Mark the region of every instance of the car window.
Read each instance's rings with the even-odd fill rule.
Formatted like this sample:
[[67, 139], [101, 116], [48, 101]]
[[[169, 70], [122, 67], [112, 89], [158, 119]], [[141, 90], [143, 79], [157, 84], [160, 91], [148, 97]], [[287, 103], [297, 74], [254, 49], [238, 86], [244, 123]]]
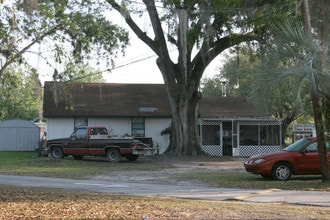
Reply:
[[317, 146], [317, 142], [315, 142], [311, 143], [307, 148], [306, 146], [305, 152], [318, 152]]
[[330, 141], [326, 141], [326, 151], [329, 152], [330, 152]]
[[285, 151], [296, 152], [300, 151], [303, 146], [305, 145], [310, 141], [307, 139], [301, 139], [297, 141], [283, 149]]

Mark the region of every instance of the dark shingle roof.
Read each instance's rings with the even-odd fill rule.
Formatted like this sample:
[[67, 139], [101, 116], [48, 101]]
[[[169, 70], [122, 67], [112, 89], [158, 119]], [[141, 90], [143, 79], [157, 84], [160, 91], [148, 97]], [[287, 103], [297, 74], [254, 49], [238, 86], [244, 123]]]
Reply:
[[[171, 117], [171, 111], [167, 95], [165, 84], [126, 84], [104, 83], [67, 83], [45, 82], [44, 91], [44, 117], [70, 117], [74, 116], [105, 117], [136, 117], [140, 116], [147, 117]], [[200, 116], [205, 118], [214, 117], [256, 117], [265, 115], [257, 113], [251, 103], [240, 97], [204, 97], [200, 103]]]
[[251, 102], [249, 102], [246, 98], [242, 97], [205, 97], [199, 102], [199, 107], [200, 117], [204, 118], [229, 117], [227, 118], [240, 117], [268, 117], [262, 113], [257, 111]]

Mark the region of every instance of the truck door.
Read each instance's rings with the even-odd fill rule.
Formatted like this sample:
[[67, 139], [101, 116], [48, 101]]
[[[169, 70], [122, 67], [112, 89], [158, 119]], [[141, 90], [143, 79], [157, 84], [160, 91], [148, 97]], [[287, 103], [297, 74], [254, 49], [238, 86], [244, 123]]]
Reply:
[[77, 129], [76, 129], [72, 135], [71, 134], [70, 140], [68, 143], [66, 154], [75, 155], [88, 155], [88, 142], [87, 133], [88, 129], [86, 128], [79, 128]]

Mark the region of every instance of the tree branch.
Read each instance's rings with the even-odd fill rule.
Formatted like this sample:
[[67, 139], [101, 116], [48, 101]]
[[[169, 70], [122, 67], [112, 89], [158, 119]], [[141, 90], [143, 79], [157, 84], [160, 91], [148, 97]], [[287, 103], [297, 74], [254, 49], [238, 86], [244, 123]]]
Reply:
[[56, 32], [57, 29], [63, 25], [61, 24], [59, 24], [55, 26], [48, 31], [38, 37], [29, 44], [15, 54], [10, 57], [9, 58], [1, 68], [0, 71], [0, 78], [2, 77], [6, 68], [11, 64], [19, 57], [30, 48], [35, 44], [41, 40], [45, 37], [55, 32]]
[[157, 54], [158, 54], [158, 49], [154, 41], [149, 37], [148, 37], [146, 33], [142, 31], [134, 21], [127, 10], [122, 7], [118, 4], [117, 4], [115, 0], [106, 0], [110, 5], [124, 17], [126, 22], [132, 30], [137, 36], [139, 38], [146, 44]]

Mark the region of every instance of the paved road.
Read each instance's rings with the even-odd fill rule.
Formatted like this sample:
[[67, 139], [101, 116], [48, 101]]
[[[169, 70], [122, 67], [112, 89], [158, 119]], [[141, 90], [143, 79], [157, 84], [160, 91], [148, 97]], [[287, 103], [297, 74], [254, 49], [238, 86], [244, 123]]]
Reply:
[[0, 184], [8, 185], [53, 188], [59, 188], [73, 190], [80, 190], [96, 192], [101, 192], [111, 194], [121, 194], [147, 196], [163, 196], [180, 198], [195, 199], [226, 201], [230, 200], [252, 202], [271, 203], [287, 203], [330, 207], [330, 192], [304, 191], [290, 191], [273, 189], [265, 190], [236, 189], [199, 186], [173, 185], [150, 184], [146, 183], [120, 182], [112, 182], [96, 180], [79, 180], [55, 178], [36, 177], [28, 176], [0, 175]]

